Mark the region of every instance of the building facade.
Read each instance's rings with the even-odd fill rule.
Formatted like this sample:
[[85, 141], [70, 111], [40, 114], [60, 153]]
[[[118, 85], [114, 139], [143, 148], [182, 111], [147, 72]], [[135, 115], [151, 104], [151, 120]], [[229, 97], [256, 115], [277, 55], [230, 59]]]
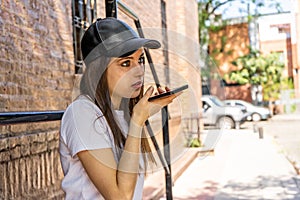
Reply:
[[292, 54], [294, 55], [293, 58], [293, 73], [295, 89], [297, 91], [297, 98], [300, 98], [300, 76], [299, 72], [300, 68], [300, 0], [292, 0], [292, 8], [293, 21], [295, 26], [294, 27], [295, 40], [292, 41]]
[[[78, 82], [81, 76], [79, 68], [80, 62], [74, 41], [76, 30], [74, 26], [87, 28], [90, 15], [86, 15], [85, 21], [74, 17], [76, 5], [85, 5], [80, 9], [91, 10], [95, 19], [99, 17], [105, 17], [105, 0], [85, 1], [68, 0], [40, 1], [13, 1], [0, 1], [0, 89], [0, 112], [25, 111], [41, 111], [64, 110], [76, 95]], [[60, 183], [63, 176], [60, 166], [58, 147], [60, 121], [51, 122], [27, 123], [11, 125], [0, 125], [0, 199], [62, 199], [64, 195], [60, 187]], [[171, 1], [167, 0], [139, 1], [131, 0], [122, 0], [124, 4], [131, 8], [139, 18], [146, 37], [152, 37], [162, 42], [162, 49], [151, 52], [161, 84], [175, 87], [185, 83], [190, 84], [190, 91], [183, 98], [187, 103], [183, 103], [183, 109], [196, 110], [190, 105], [195, 105], [195, 101], [200, 100], [201, 90], [199, 63], [198, 28], [197, 1], [193, 0], [184, 1], [180, 0]], [[126, 15], [119, 10], [117, 17], [125, 21], [134, 27], [133, 21]], [[146, 79], [149, 84], [154, 83], [151, 71], [147, 67], [146, 72]], [[183, 114], [171, 107], [170, 111], [174, 111], [172, 115], [177, 116]], [[78, 9], [79, 15], [85, 10]]]

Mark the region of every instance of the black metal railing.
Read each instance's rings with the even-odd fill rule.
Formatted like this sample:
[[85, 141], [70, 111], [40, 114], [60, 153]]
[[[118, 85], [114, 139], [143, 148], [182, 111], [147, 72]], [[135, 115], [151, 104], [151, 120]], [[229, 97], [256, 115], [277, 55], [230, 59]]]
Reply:
[[57, 120], [61, 120], [64, 110], [57, 110], [55, 111], [41, 111], [21, 112], [4, 112], [0, 113], [0, 125], [8, 125], [24, 123], [41, 122], [53, 121]]

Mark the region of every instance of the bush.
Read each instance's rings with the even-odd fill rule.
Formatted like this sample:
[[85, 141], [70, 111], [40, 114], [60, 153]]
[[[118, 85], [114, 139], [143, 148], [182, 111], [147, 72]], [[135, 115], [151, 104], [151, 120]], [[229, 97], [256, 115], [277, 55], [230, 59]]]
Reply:
[[197, 138], [193, 138], [190, 142], [189, 147], [201, 147], [202, 146], [201, 141]]

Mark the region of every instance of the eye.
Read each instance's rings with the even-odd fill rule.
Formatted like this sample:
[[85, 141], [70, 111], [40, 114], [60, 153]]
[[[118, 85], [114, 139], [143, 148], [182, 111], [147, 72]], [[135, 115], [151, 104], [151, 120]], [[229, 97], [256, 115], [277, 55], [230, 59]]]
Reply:
[[122, 68], [123, 67], [129, 67], [131, 63], [130, 60], [127, 60], [121, 63]]
[[145, 58], [146, 57], [142, 56], [140, 57], [138, 62], [140, 63], [138, 64], [145, 64]]

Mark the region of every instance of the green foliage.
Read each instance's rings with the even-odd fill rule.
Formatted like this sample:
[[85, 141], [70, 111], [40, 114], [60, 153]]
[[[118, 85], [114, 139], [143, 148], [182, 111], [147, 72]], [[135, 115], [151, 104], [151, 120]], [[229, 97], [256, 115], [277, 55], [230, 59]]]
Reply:
[[[291, 104], [293, 105], [285, 105], [284, 108], [284, 112], [286, 113], [290, 112], [291, 113], [296, 113], [294, 112], [298, 109], [297, 108], [296, 104]], [[291, 108], [286, 108], [289, 106]]]
[[279, 98], [280, 91], [284, 85], [284, 87], [288, 87], [288, 84], [291, 85], [290, 81], [286, 80], [282, 75], [284, 68], [284, 63], [280, 61], [279, 55], [277, 53], [273, 53], [266, 55], [261, 55], [256, 52], [251, 52], [250, 54], [240, 57], [231, 63], [236, 66], [241, 70], [233, 71], [225, 76], [224, 78], [235, 82], [240, 84], [244, 84], [248, 83], [252, 85], [262, 85], [263, 89], [264, 99], [267, 100], [273, 100]]
[[281, 89], [283, 90], [287, 90], [294, 89], [294, 85], [293, 80], [292, 78], [283, 78], [282, 82], [281, 80], [282, 85]]
[[197, 138], [193, 138], [190, 142], [189, 148], [190, 147], [201, 147], [201, 141]]

